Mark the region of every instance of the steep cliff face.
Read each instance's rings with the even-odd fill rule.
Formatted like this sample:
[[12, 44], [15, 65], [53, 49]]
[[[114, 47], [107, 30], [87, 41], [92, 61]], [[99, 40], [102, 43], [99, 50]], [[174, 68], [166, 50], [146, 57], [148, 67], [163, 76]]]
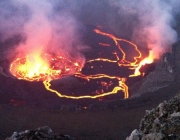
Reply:
[[172, 50], [174, 57], [174, 63], [175, 77], [175, 83], [179, 85], [180, 83], [180, 40], [173, 46]]
[[[141, 120], [140, 124], [139, 129], [137, 129], [133, 130], [131, 134], [126, 140], [179, 140], [180, 138], [180, 92], [178, 95], [168, 101], [164, 101], [163, 103], [160, 103], [158, 107], [154, 108], [151, 110], [147, 110], [145, 115]], [[147, 92], [152, 92], [172, 84], [175, 90], [179, 90], [180, 80], [180, 41], [177, 42], [177, 43], [173, 45], [172, 49], [172, 53], [168, 53], [164, 54], [157, 64], [155, 70], [148, 75], [139, 85], [139, 89], [138, 90], [134, 96], [137, 96]]]
[[[141, 95], [149, 92], [153, 92], [165, 87], [169, 86], [174, 80], [175, 71], [174, 70], [174, 66], [172, 62], [169, 62], [169, 60], [167, 58], [168, 55], [166, 53], [161, 59], [156, 62], [156, 65], [154, 70], [152, 71], [147, 75], [140, 81], [136, 82], [131, 88], [130, 86], [130, 92], [133, 93], [132, 97], [140, 96]], [[172, 56], [172, 54], [169, 54], [169, 56]]]
[[153, 92], [157, 90], [168, 86], [172, 84], [178, 85], [179, 83], [180, 85], [180, 41], [175, 44], [174, 44], [172, 48], [172, 52], [165, 53], [159, 60], [155, 62], [156, 64], [155, 69], [146, 76], [140, 81], [134, 84], [130, 89], [132, 92], [136, 91], [134, 92], [132, 97], [141, 95], [142, 94], [149, 92]]
[[138, 131], [136, 128], [126, 140], [179, 140], [180, 138], [180, 94], [179, 94], [168, 101], [164, 101], [163, 103], [160, 103], [158, 107], [154, 108], [151, 110], [146, 110], [146, 114], [145, 115], [141, 120], [140, 125]]

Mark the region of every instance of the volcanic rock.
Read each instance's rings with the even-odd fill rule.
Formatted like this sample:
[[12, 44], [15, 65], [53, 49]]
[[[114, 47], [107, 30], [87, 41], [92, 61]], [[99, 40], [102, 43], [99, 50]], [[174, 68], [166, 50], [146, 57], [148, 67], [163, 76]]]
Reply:
[[139, 128], [139, 130], [135, 129], [131, 134], [126, 140], [179, 140], [180, 138], [180, 94], [177, 95], [168, 101], [164, 101], [164, 102], [159, 104], [159, 106], [151, 110], [147, 110], [145, 115], [141, 120]]
[[169, 86], [174, 80], [174, 64], [173, 57], [174, 54], [169, 53], [165, 53], [156, 63], [155, 69], [143, 78], [142, 81], [136, 83], [132, 86], [130, 90], [134, 92], [135, 90], [136, 94], [135, 92], [132, 97], [135, 97], [143, 94], [149, 92], [153, 92], [165, 87]]
[[54, 135], [52, 130], [47, 126], [45, 126], [40, 128], [39, 128], [35, 130], [26, 130], [22, 132], [14, 132], [11, 137], [10, 137], [5, 140], [74, 140], [68, 135], [64, 135], [62, 134], [58, 135]]

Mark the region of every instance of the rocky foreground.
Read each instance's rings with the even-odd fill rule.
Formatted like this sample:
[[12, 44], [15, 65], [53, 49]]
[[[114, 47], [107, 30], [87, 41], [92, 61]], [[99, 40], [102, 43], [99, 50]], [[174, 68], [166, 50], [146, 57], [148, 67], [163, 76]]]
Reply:
[[164, 101], [163, 103], [160, 103], [158, 107], [154, 108], [151, 110], [147, 110], [145, 115], [141, 120], [140, 124], [139, 129], [137, 129], [133, 130], [130, 136], [125, 139], [128, 140], [180, 140], [180, 94], [176, 96], [168, 101]]
[[22, 132], [14, 132], [12, 136], [6, 139], [7, 140], [73, 140], [73, 138], [72, 138], [68, 135], [64, 135], [62, 134], [58, 135], [54, 135], [52, 130], [47, 126], [45, 126], [40, 128], [39, 128], [35, 130], [26, 130]]
[[[130, 136], [125, 139], [128, 140], [180, 140], [180, 94], [169, 100], [159, 104], [159, 106], [151, 110], [147, 110], [145, 116], [141, 119], [139, 129], [135, 129], [131, 134]], [[45, 126], [47, 127], [42, 127], [35, 130], [28, 130], [21, 132], [14, 132], [12, 136], [6, 139], [7, 140], [35, 140], [33, 139], [42, 140], [70, 140], [74, 139], [72, 138], [68, 135], [64, 135], [62, 134], [58, 135], [54, 135], [52, 131], [49, 127]], [[117, 139], [121, 140], [121, 136]], [[108, 137], [104, 137], [105, 140]]]

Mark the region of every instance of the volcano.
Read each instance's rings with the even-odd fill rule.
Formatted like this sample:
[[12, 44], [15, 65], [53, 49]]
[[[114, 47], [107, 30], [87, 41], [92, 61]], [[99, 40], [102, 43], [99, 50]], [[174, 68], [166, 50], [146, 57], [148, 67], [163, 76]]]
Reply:
[[[59, 125], [54, 125], [46, 120], [52, 120], [49, 118], [58, 118], [56, 113], [62, 117], [62, 118], [55, 121], [60, 122], [60, 126], [63, 126], [61, 130], [62, 133], [68, 133], [74, 135], [74, 137], [84, 139], [87, 137], [81, 135], [79, 131], [75, 131], [71, 129], [68, 131], [64, 131], [64, 127], [67, 129], [70, 127], [65, 124], [72, 124], [73, 126], [74, 120], [81, 131], [88, 130], [87, 134], [97, 132], [99, 130], [89, 128], [97, 128], [97, 124], [103, 125], [103, 132], [107, 127], [103, 122], [107, 121], [110, 114], [114, 118], [108, 126], [109, 127], [117, 128], [111, 133], [111, 137], [118, 138], [119, 134], [114, 134], [122, 130], [123, 132], [127, 124], [124, 124], [124, 119], [127, 122], [131, 122], [125, 133], [120, 135], [120, 136], [125, 138], [132, 130], [132, 129], [137, 127], [140, 118], [144, 113], [147, 108], [152, 108], [155, 104], [167, 99], [175, 94], [177, 90], [177, 84], [174, 84], [176, 71], [178, 65], [179, 55], [177, 55], [178, 49], [178, 43], [173, 46], [173, 52], [164, 54], [164, 56], [156, 62], [142, 66], [139, 70], [142, 75], [130, 77], [128, 76], [134, 74], [134, 69], [128, 69], [128, 66], [119, 66], [118, 63], [108, 63], [105, 58], [110, 58], [116, 60], [113, 53], [117, 48], [115, 42], [107, 36], [103, 36], [93, 31], [98, 27], [88, 25], [85, 32], [83, 32], [84, 43], [92, 47], [83, 53], [87, 60], [79, 75], [79, 67], [73, 63], [69, 63], [78, 73], [74, 74], [70, 73], [61, 73], [68, 75], [64, 76], [57, 73], [56, 77], [51, 81], [51, 85], [47, 85], [53, 90], [64, 93], [69, 97], [85, 97], [84, 93], [87, 93], [92, 96], [96, 97], [103, 94], [103, 87], [106, 91], [107, 85], [110, 91], [114, 89], [114, 82], [116, 86], [122, 81], [129, 87], [128, 91], [130, 99], [123, 100], [125, 95], [122, 89], [114, 94], [102, 97], [94, 98], [85, 98], [77, 100], [66, 98], [59, 98], [56, 94], [45, 89], [42, 81], [47, 78], [50, 78], [46, 75], [40, 75], [44, 78], [33, 81], [34, 82], [21, 78], [17, 79], [16, 70], [14, 77], [9, 70], [13, 61], [8, 61], [11, 59], [1, 58], [1, 73], [0, 77], [1, 85], [1, 96], [0, 101], [2, 113], [3, 113], [15, 116], [19, 119], [18, 124], [22, 125], [22, 127], [15, 129], [20, 131], [27, 128], [34, 128], [26, 124], [26, 118], [32, 120], [36, 116], [31, 116], [31, 118], [27, 115], [20, 116], [18, 112], [29, 114], [36, 112], [36, 115], [40, 116], [38, 122], [48, 123], [54, 128], [55, 132], [59, 131]], [[98, 116], [96, 121], [92, 121], [88, 128], [81, 127], [87, 123], [91, 115]], [[123, 44], [122, 46], [125, 51], [128, 52], [128, 48], [131, 47], [129, 53], [136, 53], [129, 44]], [[13, 130], [7, 127], [3, 129], [4, 134], [1, 138], [11, 134]], [[14, 112], [7, 112], [7, 108], [13, 108]], [[104, 32], [119, 36], [109, 30]], [[135, 59], [128, 55], [127, 54], [129, 60], [133, 61]], [[52, 67], [57, 62], [51, 59]], [[92, 76], [94, 74], [98, 76], [103, 76], [99, 79]], [[32, 121], [31, 122], [35, 125], [42, 125], [42, 124]], [[102, 92], [98, 94], [93, 92], [97, 90]], [[15, 125], [10, 120], [8, 125]], [[100, 137], [99, 132], [95, 139], [99, 139]], [[123, 58], [123, 54], [119, 54], [119, 58]], [[97, 75], [97, 74], [105, 73], [107, 75]], [[132, 117], [132, 113], [139, 117]], [[46, 122], [42, 121], [45, 115]], [[18, 40], [13, 43], [18, 45]], [[69, 119], [64, 122], [64, 117]], [[58, 58], [62, 63], [63, 59]], [[59, 69], [59, 65], [56, 68], [57, 71]], [[89, 83], [88, 78], [92, 78]], [[55, 58], [51, 56], [46, 58]], [[24, 65], [24, 61], [20, 63]], [[113, 79], [112, 75], [116, 75]], [[124, 82], [122, 78], [126, 78]], [[24, 58], [18, 61], [25, 60]], [[117, 122], [121, 124], [120, 126]]]
[[[102, 32], [102, 27], [98, 27], [87, 25], [85, 32], [82, 33], [85, 45], [90, 46], [83, 54], [87, 60], [82, 68], [76, 61], [69, 60], [59, 55], [53, 54], [55, 55], [45, 54], [42, 58], [29, 56], [17, 58], [9, 64], [10, 73], [4, 75], [13, 75], [15, 79], [12, 79], [4, 77], [6, 80], [10, 80], [13, 85], [14, 81], [20, 88], [15, 89], [18, 86], [12, 86], [14, 91], [19, 92], [17, 97], [15, 93], [11, 96], [12, 91], [8, 91], [7, 95], [10, 94], [11, 98], [14, 96], [13, 101], [15, 97], [16, 98], [23, 98], [26, 102], [32, 104], [32, 96], [33, 98], [33, 103], [36, 99], [38, 103], [42, 97], [44, 93], [49, 99], [56, 100], [59, 104], [69, 102], [68, 98], [73, 99], [81, 99], [80, 103], [81, 102], [95, 102], [91, 100], [94, 99], [96, 103], [96, 101], [119, 99], [127, 98], [134, 93], [129, 92], [128, 88], [135, 84], [138, 81], [142, 79], [144, 74], [148, 75], [148, 67], [147, 65], [147, 70], [141, 70], [142, 51], [133, 43], [129, 41], [124, 39], [118, 38], [116, 34], [112, 31], [106, 28]], [[55, 99], [55, 93], [59, 97], [63, 97], [67, 98], [67, 99]], [[43, 81], [44, 85], [47, 90], [43, 89], [41, 83], [36, 81]], [[20, 94], [25, 92], [26, 94], [21, 96]], [[79, 103], [79, 101], [70, 101], [72, 102]], [[44, 64], [45, 62], [41, 63], [44, 60], [48, 64]], [[27, 89], [32, 86], [31, 90]], [[54, 103], [47, 103], [52, 105]], [[28, 97], [25, 95], [28, 94]]]
[[15, 131], [14, 136], [23, 131], [35, 134], [37, 131], [24, 131], [25, 130], [32, 130], [44, 126], [49, 126], [55, 134], [63, 133], [62, 137], [68, 134], [78, 140], [124, 140], [134, 128], [138, 128], [139, 122], [146, 110], [151, 109], [178, 93], [180, 81], [180, 41], [173, 45], [178, 40], [180, 31], [179, 24], [179, 1], [163, 1], [111, 0], [83, 1], [85, 0], [71, 1], [67, 1], [61, 0], [57, 1], [15, 0], [1, 0], [0, 6], [0, 68], [0, 139], [4, 139], [9, 136]]

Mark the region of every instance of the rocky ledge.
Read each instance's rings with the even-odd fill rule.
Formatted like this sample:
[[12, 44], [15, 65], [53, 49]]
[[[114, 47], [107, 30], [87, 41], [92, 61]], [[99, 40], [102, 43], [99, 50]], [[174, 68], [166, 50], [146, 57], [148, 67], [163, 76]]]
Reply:
[[146, 114], [145, 115], [141, 120], [140, 124], [139, 129], [137, 129], [133, 130], [130, 136], [125, 139], [128, 140], [180, 140], [180, 94], [179, 94], [168, 101], [164, 101], [164, 102], [159, 104], [159, 106], [151, 110], [146, 110]]
[[62, 134], [58, 135], [54, 135], [52, 130], [47, 126], [45, 126], [40, 128], [39, 128], [35, 130], [26, 130], [22, 132], [14, 132], [11, 137], [10, 137], [5, 140], [75, 140], [72, 138], [68, 135], [64, 135]]

